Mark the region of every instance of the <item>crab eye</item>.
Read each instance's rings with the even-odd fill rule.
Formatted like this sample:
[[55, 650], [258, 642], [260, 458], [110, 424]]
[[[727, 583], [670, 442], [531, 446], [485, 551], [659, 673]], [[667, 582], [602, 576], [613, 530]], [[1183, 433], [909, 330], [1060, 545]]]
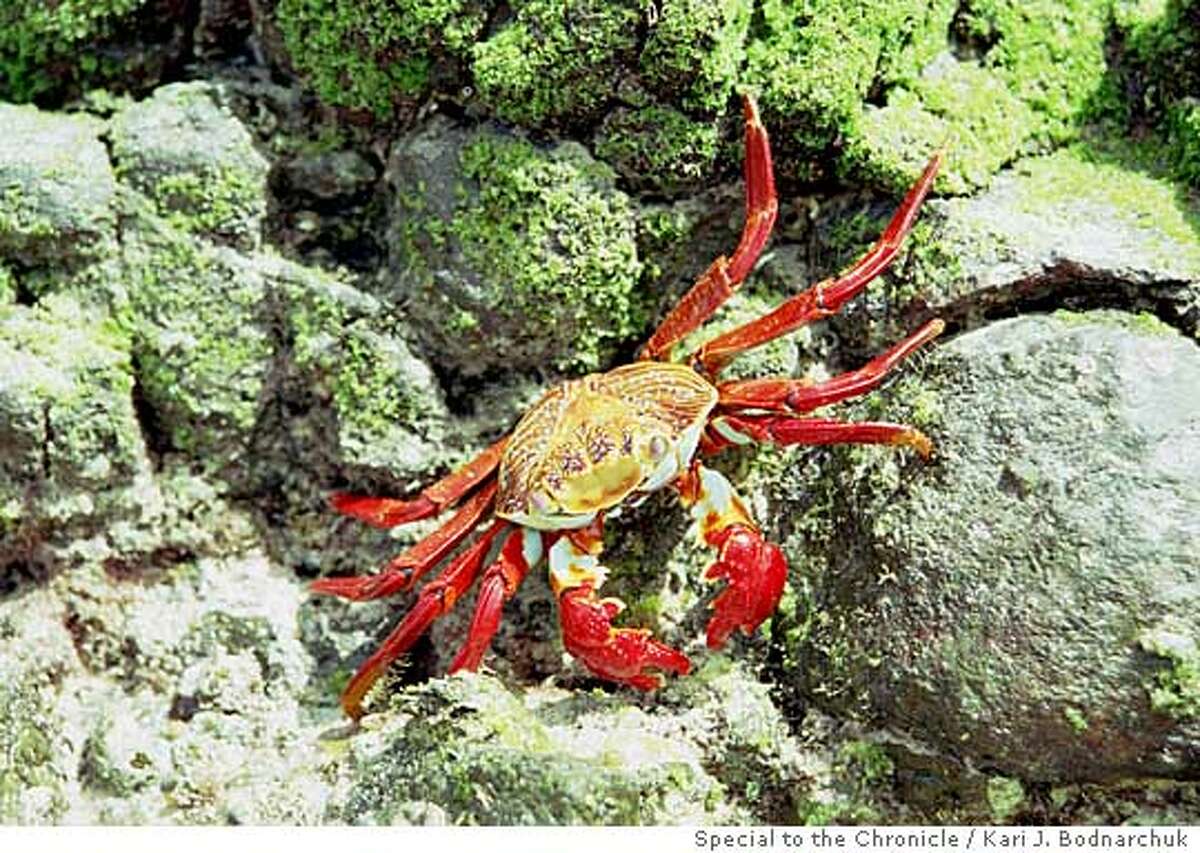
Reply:
[[660, 435], [655, 435], [649, 441], [647, 445], [647, 451], [651, 460], [658, 461], [662, 459], [666, 454], [669, 446], [666, 438]]
[[550, 496], [544, 491], [536, 491], [530, 494], [529, 501], [530, 506], [535, 512], [543, 514], [550, 512], [554, 507], [554, 503]]

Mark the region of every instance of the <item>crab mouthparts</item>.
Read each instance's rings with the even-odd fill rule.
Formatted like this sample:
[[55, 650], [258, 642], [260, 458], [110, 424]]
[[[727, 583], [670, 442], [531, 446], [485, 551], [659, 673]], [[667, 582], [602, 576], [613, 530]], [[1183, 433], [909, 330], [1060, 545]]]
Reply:
[[574, 514], [590, 512], [615, 505], [625, 498], [643, 479], [642, 467], [637, 460], [628, 456], [614, 456], [565, 480], [560, 489], [555, 492], [554, 497], [562, 508], [569, 513]]

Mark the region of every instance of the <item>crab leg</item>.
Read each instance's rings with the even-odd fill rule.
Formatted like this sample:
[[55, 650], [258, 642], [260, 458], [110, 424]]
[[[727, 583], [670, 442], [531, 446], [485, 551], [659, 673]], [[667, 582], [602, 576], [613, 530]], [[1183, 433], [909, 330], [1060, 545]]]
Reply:
[[920, 177], [908, 193], [880, 238], [867, 253], [848, 270], [837, 278], [824, 280], [786, 301], [768, 314], [725, 333], [707, 342], [689, 358], [688, 363], [696, 364], [710, 376], [714, 376], [738, 353], [765, 343], [808, 323], [834, 314], [850, 299], [859, 293], [893, 261], [903, 241], [914, 225], [920, 205], [928, 193], [943, 159], [943, 152], [938, 151], [929, 161]]
[[605, 580], [606, 570], [597, 560], [603, 542], [598, 535], [591, 537], [574, 530], [572, 535], [562, 535], [549, 549], [551, 586], [558, 597], [564, 647], [597, 676], [643, 690], [652, 690], [662, 685], [664, 671], [684, 675], [690, 670], [690, 661], [683, 654], [653, 638], [649, 629], [614, 628], [611, 622], [626, 606], [616, 598], [597, 598], [595, 592]]
[[509, 526], [509, 522], [497, 520], [467, 549], [453, 559], [437, 578], [423, 586], [419, 593], [417, 602], [379, 648], [363, 663], [343, 692], [341, 702], [346, 714], [355, 720], [363, 715], [362, 700], [373, 685], [393, 661], [408, 651], [434, 620], [449, 611], [454, 604], [472, 585], [495, 538]]
[[505, 437], [496, 442], [466, 465], [421, 491], [417, 498], [405, 500], [364, 496], [338, 492], [332, 495], [330, 502], [335, 510], [380, 528], [389, 528], [435, 515], [458, 500], [494, 472], [509, 438]]
[[521, 527], [509, 534], [497, 558], [484, 572], [467, 640], [450, 667], [451, 673], [461, 670], [473, 671], [477, 669], [499, 626], [502, 607], [512, 596], [532, 566], [541, 560], [543, 552], [542, 534], [537, 530]]
[[714, 613], [708, 624], [706, 640], [710, 648], [721, 647], [736, 628], [749, 635], [774, 612], [779, 602], [787, 575], [787, 565], [780, 548], [764, 539], [746, 508], [724, 476], [697, 463], [676, 481], [675, 486], [696, 523], [701, 541], [718, 551], [717, 560], [705, 571], [705, 581], [727, 580], [727, 585], [711, 603]]
[[877, 387], [888, 372], [919, 348], [941, 333], [946, 325], [939, 318], [928, 322], [916, 332], [858, 369], [817, 383], [802, 379], [767, 378], [724, 383], [718, 386], [721, 408], [734, 411], [758, 409], [782, 412], [805, 413], [835, 402], [860, 396]]
[[720, 415], [712, 419], [702, 442], [702, 450], [709, 455], [731, 445], [769, 442], [779, 445], [821, 445], [851, 443], [862, 444], [887, 444], [912, 447], [925, 458], [929, 458], [933, 449], [932, 441], [922, 432], [911, 426], [878, 422], [865, 422], [851, 423], [819, 418], [801, 418], [773, 415]]
[[674, 344], [706, 321], [735, 291], [753, 268], [771, 232], [778, 210], [769, 142], [765, 128], [761, 122], [755, 101], [748, 95], [743, 95], [743, 110], [745, 121], [745, 175], [746, 217], [742, 236], [732, 258], [718, 257], [662, 322], [644, 346], [639, 356], [642, 360], [660, 360], [666, 358]]
[[410, 588], [423, 575], [454, 549], [475, 527], [492, 505], [497, 486], [493, 480], [484, 486], [458, 509], [456, 513], [436, 531], [388, 562], [379, 573], [368, 576], [323, 578], [313, 582], [309, 588], [316, 593], [334, 595], [351, 600], [361, 601], [385, 597]]

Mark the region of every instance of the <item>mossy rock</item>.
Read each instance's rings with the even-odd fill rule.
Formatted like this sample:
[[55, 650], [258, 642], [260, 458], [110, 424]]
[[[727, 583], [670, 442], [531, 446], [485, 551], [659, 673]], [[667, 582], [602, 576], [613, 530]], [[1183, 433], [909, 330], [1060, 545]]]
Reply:
[[1200, 186], [1200, 119], [1197, 104], [1200, 94], [1200, 6], [1195, 0], [1157, 0], [1150, 2], [1121, 1], [1113, 5], [1113, 68], [1103, 98], [1096, 98], [1095, 111], [1099, 116], [1117, 121], [1121, 133], [1130, 127], [1139, 137], [1149, 134], [1164, 144], [1167, 166], [1179, 178], [1194, 187]]
[[801, 753], [763, 685], [726, 660], [716, 660], [665, 693], [660, 703], [638, 703], [626, 692], [609, 695], [543, 687], [514, 692], [490, 676], [463, 674], [410, 687], [394, 695], [389, 708], [365, 721], [364, 730], [351, 739], [343, 773], [327, 818], [346, 823], [418, 823], [431, 821], [487, 825], [708, 824], [735, 821], [795, 822], [793, 791], [806, 784]]
[[721, 142], [719, 124], [713, 120], [697, 121], [670, 107], [649, 106], [639, 109], [616, 108], [609, 113], [597, 132], [595, 140], [596, 155], [615, 169], [623, 179], [623, 185], [635, 190], [676, 197], [697, 189], [718, 175], [716, 165]]
[[484, 0], [440, 0], [435, 3], [386, 0], [272, 0], [266, 5], [271, 23], [278, 30], [285, 55], [277, 57], [292, 66], [326, 103], [366, 112], [384, 121], [393, 117], [398, 106], [416, 101], [436, 85], [453, 90], [462, 64], [483, 28], [493, 4]]
[[[1196, 306], [1200, 293], [1200, 209], [1180, 185], [1107, 152], [1105, 148], [1079, 144], [1042, 156], [1024, 158], [996, 176], [989, 189], [972, 197], [928, 200], [898, 261], [833, 324], [860, 357], [867, 358], [914, 329], [923, 319], [936, 315], [972, 328], [990, 317], [1045, 304], [1085, 307], [1116, 303], [1168, 312], [1177, 327], [1194, 336], [1200, 324]], [[890, 205], [876, 205], [864, 220], [842, 219], [818, 226], [836, 239], [835, 264], [847, 264], [875, 239], [892, 211]]]
[[32, 107], [0, 104], [0, 124], [6, 129], [0, 137], [0, 257], [25, 269], [74, 265], [93, 260], [111, 250], [116, 228], [115, 181], [106, 150], [100, 139], [103, 125], [90, 117], [45, 113]]
[[227, 247], [218, 248], [174, 228], [143, 208], [125, 230], [120, 264], [121, 278], [112, 285], [118, 320], [132, 340], [141, 391], [154, 419], [154, 444], [160, 452], [180, 451], [202, 461], [212, 470], [219, 470], [242, 458], [257, 418], [274, 344], [264, 323], [267, 286], [258, 262]]
[[391, 297], [405, 305], [413, 332], [436, 364], [468, 376], [495, 370], [547, 369], [579, 373], [604, 367], [616, 348], [642, 327], [643, 312], [636, 289], [642, 270], [635, 237], [636, 221], [630, 200], [613, 187], [613, 172], [592, 160], [580, 146], [565, 143], [548, 150], [489, 129], [466, 133], [438, 120], [395, 145], [387, 169], [394, 192], [392, 229], [390, 235]]
[[838, 451], [815, 482], [811, 472], [797, 467], [795, 483], [784, 488], [789, 557], [809, 588], [807, 621], [796, 637], [797, 689], [826, 706], [897, 727], [951, 755], [1030, 782], [1188, 775], [1196, 740], [1195, 669], [1197, 563], [1193, 552], [1200, 499], [1193, 473], [1200, 449], [1195, 442], [1200, 415], [1193, 390], [1200, 376], [1197, 346], [1162, 325], [1111, 311], [1078, 315], [1033, 316], [994, 324], [946, 344], [929, 362], [923, 379], [908, 381], [858, 408], [859, 419], [887, 411], [928, 431], [938, 447], [933, 465], [906, 464], [890, 450]]
[[[273, 297], [280, 309], [280, 320], [288, 340], [288, 370], [294, 373], [282, 391], [289, 407], [306, 414], [277, 425], [279, 429], [292, 435], [290, 442], [326, 449], [324, 464], [314, 458], [313, 467], [329, 476], [328, 465], [334, 466], [339, 475], [353, 479], [368, 475], [375, 483], [405, 481], [437, 467], [445, 458], [443, 425], [448, 415], [437, 382], [428, 365], [416, 358], [405, 341], [407, 329], [391, 318], [379, 301], [333, 277], [279, 261]], [[276, 448], [281, 466], [296, 451]], [[304, 399], [292, 399], [294, 391], [304, 394]]]
[[545, 0], [526, 0], [514, 6], [513, 18], [490, 37], [475, 46], [472, 69], [480, 100], [499, 118], [524, 125], [580, 126], [595, 122], [603, 113], [614, 94], [614, 82], [634, 63], [643, 5], [629, 0], [610, 2], [591, 0], [568, 4]]
[[49, 4], [36, 0], [12, 0], [0, 7], [0, 99], [23, 103], [59, 101], [90, 87], [113, 84], [132, 89], [148, 88], [184, 57], [191, 45], [184, 28], [178, 25], [178, 10], [170, 0], [67, 0]]
[[954, 8], [952, 3], [918, 1], [898, 3], [870, 2], [847, 4], [824, 0], [801, 7], [778, 0], [767, 0], [761, 5], [762, 23], [748, 45], [744, 83], [758, 92], [767, 127], [771, 130], [777, 151], [776, 164], [785, 177], [811, 180], [822, 176], [833, 150], [845, 137], [853, 136], [866, 97], [879, 82], [892, 83], [913, 75], [945, 47], [944, 35]]
[[44, 825], [58, 823], [69, 809], [73, 758], [63, 720], [54, 703], [55, 687], [73, 667], [69, 635], [61, 623], [61, 607], [43, 590], [25, 596], [18, 602], [0, 600], [0, 637], [6, 645], [6, 653], [0, 660], [0, 823], [7, 825]]
[[745, 59], [746, 44], [754, 5], [750, 0], [667, 0], [655, 6], [655, 13], [647, 23], [648, 33], [637, 64], [643, 84], [667, 103], [676, 103], [686, 111], [709, 113], [720, 112], [726, 106]]
[[844, 167], [853, 172], [862, 172], [875, 183], [899, 187], [912, 182], [935, 151], [944, 149], [946, 160], [935, 182], [935, 191], [960, 195], [988, 185], [995, 173], [1018, 156], [1029, 135], [1034, 114], [1030, 107], [1015, 96], [997, 73], [971, 62], [959, 62], [946, 53], [908, 86], [899, 86], [889, 91], [886, 106], [880, 108], [866, 107], [850, 145], [851, 151]]
[[150, 467], [132, 397], [134, 382], [128, 340], [109, 323], [96, 321], [69, 299], [53, 298], [38, 306], [0, 305], [0, 484], [0, 566], [34, 564], [41, 545], [48, 541], [61, 546], [74, 538], [98, 534], [124, 520], [135, 518], [151, 495], [145, 493]]
[[221, 105], [222, 90], [205, 82], [171, 84], [157, 89], [151, 98], [126, 107], [111, 120], [110, 131], [112, 153], [119, 179], [153, 201], [157, 213], [177, 229], [248, 249], [258, 247], [267, 205], [266, 195], [267, 161], [258, 153], [246, 128]]

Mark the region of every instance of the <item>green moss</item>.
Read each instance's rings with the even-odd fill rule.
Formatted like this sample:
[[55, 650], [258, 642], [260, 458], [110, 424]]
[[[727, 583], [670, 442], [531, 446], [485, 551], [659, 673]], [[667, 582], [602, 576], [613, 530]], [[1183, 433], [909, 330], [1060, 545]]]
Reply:
[[342, 820], [378, 823], [396, 819], [415, 798], [437, 803], [454, 823], [502, 825], [555, 824], [640, 824], [699, 820], [724, 801], [719, 788], [676, 741], [644, 732], [644, 714], [634, 709], [596, 720], [580, 719], [581, 727], [604, 725], [581, 744], [577, 736], [549, 723], [492, 679], [461, 676], [427, 684], [396, 695], [391, 714], [355, 775], [356, 783], [340, 810]]
[[104, 64], [103, 41], [139, 10], [148, 4], [149, 0], [61, 0], [52, 4], [39, 0], [10, 0], [0, 6], [0, 98], [20, 103], [31, 101], [56, 89], [63, 76], [85, 78], [94, 77]]
[[[1200, 186], [1200, 54], [1200, 3], [1195, 0], [1114, 0], [1113, 12], [1114, 67], [1108, 83], [1110, 97], [1097, 101], [1093, 110], [1099, 118], [1112, 120], [1118, 125], [1117, 136], [1126, 136], [1131, 126], [1137, 139], [1149, 137], [1158, 141], [1173, 173], [1180, 179], [1194, 186]], [[1121, 97], [1127, 92], [1136, 93], [1134, 98]]]
[[1110, 309], [1097, 309], [1081, 312], [1060, 309], [1053, 312], [1053, 317], [1065, 325], [1082, 327], [1100, 324], [1127, 329], [1147, 337], [1178, 337], [1179, 332], [1156, 316], [1147, 312], [1134, 313]]
[[719, 113], [725, 106], [745, 57], [745, 46], [753, 3], [748, 0], [665, 0], [656, 6], [657, 11], [639, 60], [644, 85], [668, 102], [676, 102], [685, 109]]
[[993, 776], [988, 779], [985, 790], [986, 799], [993, 818], [998, 822], [1004, 822], [1013, 816], [1020, 808], [1026, 797], [1021, 782], [1017, 779], [1000, 776]]
[[1111, 1], [1103, 0], [972, 0], [958, 22], [966, 38], [978, 48], [983, 66], [996, 70], [1016, 97], [1030, 108], [1036, 119], [1032, 132], [1039, 141], [1060, 142], [1073, 138], [1077, 121], [1087, 113], [1090, 99], [1102, 85], [1107, 67], [1103, 51]]
[[132, 337], [141, 388], [148, 403], [155, 409], [175, 448], [204, 455], [245, 438], [257, 418], [262, 381], [271, 352], [271, 342], [264, 332], [258, 315], [265, 290], [253, 263], [231, 253], [210, 250], [189, 237], [156, 223], [137, 237], [127, 231], [124, 260], [128, 301], [118, 315], [123, 329]]
[[[746, 80], [758, 89], [785, 170], [795, 168], [798, 178], [816, 178], [830, 158], [841, 150], [840, 169], [897, 190], [906, 189], [935, 148], [948, 145], [949, 157], [937, 184], [940, 191], [962, 193], [986, 185], [992, 175], [1030, 146], [1058, 144], [1075, 138], [1105, 80], [1104, 40], [1109, 0], [1044, 0], [1033, 7], [1015, 0], [982, 0], [959, 7], [953, 2], [786, 3], [781, 0], [765, 0], [761, 7], [763, 22], [748, 50]], [[952, 27], [959, 43], [953, 56], [946, 51], [945, 35]], [[865, 102], [881, 94], [887, 99], [881, 108]]]
[[491, 3], [468, 0], [371, 0], [365, 3], [354, 0], [280, 0], [274, 16], [292, 61], [321, 99], [331, 104], [370, 111], [383, 120], [391, 116], [398, 100], [416, 97], [428, 89], [437, 62], [463, 56], [481, 30]]
[[885, 748], [878, 744], [863, 740], [853, 740], [842, 744], [839, 751], [839, 764], [845, 771], [854, 775], [865, 785], [873, 785], [890, 780], [895, 770], [895, 765]]
[[[562, 348], [553, 358], [558, 370], [596, 370], [615, 344], [641, 328], [643, 313], [636, 300], [635, 287], [641, 272], [634, 235], [634, 221], [626, 198], [611, 191], [612, 173], [568, 146], [546, 155], [524, 141], [481, 138], [464, 147], [461, 156], [462, 176], [478, 187], [478, 197], [463, 200], [445, 229], [459, 244], [468, 264], [490, 283], [477, 306], [460, 306], [447, 333], [459, 335], [471, 324], [465, 313], [474, 314], [480, 334], [497, 331], [487, 318], [493, 315], [522, 334], [558, 342]], [[436, 233], [439, 221], [425, 219], [421, 227], [426, 234]], [[480, 345], [505, 349], [494, 341], [481, 340]]]
[[1138, 639], [1143, 650], [1167, 661], [1167, 665], [1159, 669], [1153, 682], [1147, 685], [1151, 706], [1154, 711], [1180, 721], [1200, 719], [1200, 645], [1194, 636], [1166, 628], [1144, 632]]
[[366, 450], [376, 444], [396, 426], [428, 428], [427, 422], [433, 414], [428, 403], [428, 393], [421, 394], [411, 372], [424, 368], [411, 355], [398, 337], [381, 335], [368, 330], [352, 329], [342, 339], [341, 363], [333, 381], [333, 398], [339, 417], [343, 448], [348, 450], [355, 446]]
[[10, 303], [15, 302], [17, 298], [17, 280], [11, 269], [6, 265], [0, 264], [0, 306]]
[[260, 176], [232, 166], [221, 166], [215, 175], [202, 175], [191, 171], [165, 176], [152, 186], [152, 196], [160, 214], [173, 226], [184, 232], [207, 234], [236, 232], [246, 220], [255, 218], [261, 208], [263, 191]]
[[849, 147], [844, 165], [883, 185], [901, 189], [912, 184], [935, 149], [946, 149], [946, 160], [934, 186], [937, 192], [963, 193], [985, 185], [1000, 167], [1015, 159], [1033, 124], [1033, 111], [1013, 94], [999, 75], [976, 64], [946, 59], [913, 82], [912, 88], [898, 87], [889, 92], [887, 107], [866, 110]]
[[1200, 100], [1189, 98], [1176, 103], [1168, 110], [1167, 127], [1167, 143], [1172, 151], [1176, 173], [1180, 179], [1194, 186], [1200, 187]]
[[276, 296], [285, 304], [284, 321], [293, 364], [306, 375], [306, 381], [332, 406], [337, 426], [336, 440], [343, 462], [375, 467], [395, 472], [420, 471], [437, 464], [445, 411], [428, 367], [412, 355], [395, 320], [383, 313], [376, 301], [342, 282], [310, 274], [293, 276]]
[[763, 24], [748, 47], [745, 80], [760, 92], [761, 102], [779, 150], [778, 164], [802, 177], [815, 177], [817, 166], [814, 160], [826, 156], [839, 139], [853, 132], [861, 115], [863, 102], [878, 80], [897, 81], [911, 75], [933, 57], [934, 33], [944, 34], [955, 4], [947, 2], [884, 2], [880, 0], [851, 4], [827, 0], [802, 4], [765, 0], [761, 6]]
[[1200, 208], [1179, 199], [1177, 188], [1168, 181], [1153, 176], [1153, 170], [1131, 168], [1119, 161], [1127, 157], [1148, 153], [1123, 151], [1118, 157], [1105, 149], [1081, 143], [1045, 157], [1026, 159], [1019, 165], [1023, 179], [1019, 184], [1018, 203], [1023, 210], [1041, 211], [1079, 199], [1086, 199], [1110, 206], [1114, 217], [1124, 220], [1127, 226], [1142, 233], [1151, 245], [1173, 255], [1179, 255], [1181, 246], [1184, 250], [1178, 261], [1200, 268], [1200, 254], [1195, 235], [1200, 229]]
[[614, 167], [631, 188], [648, 190], [671, 196], [691, 190], [713, 177], [720, 140], [717, 124], [713, 121], [695, 121], [674, 108], [652, 106], [634, 110], [618, 109], [609, 114], [596, 136], [595, 154]]
[[1075, 732], [1082, 735], [1088, 728], [1088, 722], [1087, 718], [1083, 712], [1074, 706], [1066, 706], [1063, 711], [1064, 718]]
[[590, 0], [568, 3], [558, 0], [526, 0], [512, 4], [515, 14], [508, 24], [474, 48], [473, 72], [481, 100], [500, 117], [520, 124], [567, 123], [585, 122], [598, 116], [614, 93], [614, 81], [623, 66], [631, 64], [645, 5], [627, 0], [612, 2]]

